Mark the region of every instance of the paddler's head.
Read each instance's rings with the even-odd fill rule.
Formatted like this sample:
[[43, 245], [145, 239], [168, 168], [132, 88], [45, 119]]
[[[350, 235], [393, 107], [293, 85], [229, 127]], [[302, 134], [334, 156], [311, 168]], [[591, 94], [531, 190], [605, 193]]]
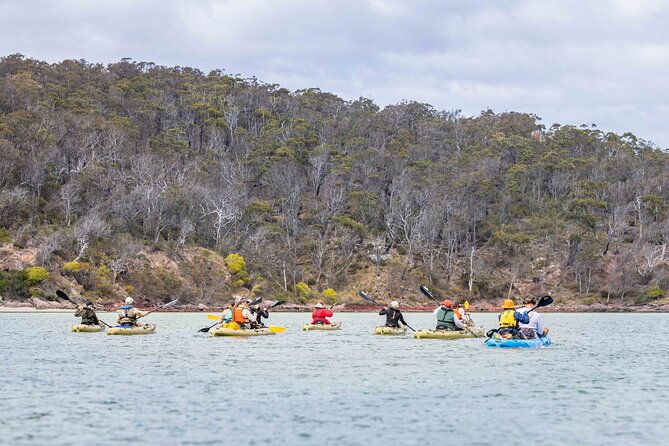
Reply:
[[85, 306], [90, 307], [94, 306], [93, 305], [92, 301], [88, 300], [85, 302]]
[[325, 308], [324, 304], [322, 302], [318, 302], [315, 306], [315, 308], [321, 309]]
[[523, 303], [529, 308], [530, 308], [537, 304], [535, 303], [537, 302], [535, 297], [531, 296], [527, 296], [524, 300]]
[[125, 304], [128, 305], [132, 305], [134, 303], [134, 299], [131, 297], [127, 297], [125, 300]]
[[505, 300], [504, 301], [502, 307], [504, 309], [515, 309], [515, 305], [512, 299], [507, 299]]
[[441, 305], [447, 308], [451, 308], [452, 307], [452, 303], [451, 300], [447, 299], [444, 299], [441, 303]]
[[399, 302], [397, 301], [393, 301], [390, 303], [390, 307], [393, 308], [398, 308], [399, 306]]

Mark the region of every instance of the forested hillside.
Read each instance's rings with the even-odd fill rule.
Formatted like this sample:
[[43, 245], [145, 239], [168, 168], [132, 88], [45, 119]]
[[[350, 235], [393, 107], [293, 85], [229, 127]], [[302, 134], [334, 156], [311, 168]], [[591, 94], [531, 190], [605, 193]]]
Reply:
[[207, 74], [192, 68], [158, 66], [125, 60], [106, 66], [71, 60], [54, 65], [14, 55], [0, 59], [0, 265], [0, 294], [5, 299], [49, 298], [58, 286], [106, 302], [129, 294], [151, 303], [178, 297], [185, 303], [219, 304], [234, 294], [256, 294], [301, 302], [322, 298], [359, 301], [354, 294], [360, 287], [384, 298], [390, 293], [405, 302], [424, 300], [416, 290], [421, 282], [448, 296], [496, 300], [512, 294], [551, 292], [558, 298], [587, 302], [661, 302], [669, 285], [669, 272], [665, 254], [669, 228], [669, 155], [634, 135], [605, 133], [592, 126], [544, 126], [534, 114], [484, 112], [474, 118], [411, 101], [381, 108], [368, 99], [348, 101], [314, 88], [295, 91], [214, 71]]

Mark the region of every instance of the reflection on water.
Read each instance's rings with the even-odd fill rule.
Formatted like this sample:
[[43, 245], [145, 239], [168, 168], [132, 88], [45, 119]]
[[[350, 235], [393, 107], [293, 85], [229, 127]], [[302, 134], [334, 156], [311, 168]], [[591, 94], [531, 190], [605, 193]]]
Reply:
[[[204, 313], [192, 314], [153, 314], [147, 319], [158, 324], [156, 335], [128, 337], [108, 336], [103, 333], [69, 333], [69, 327], [77, 320], [70, 314], [0, 314], [0, 385], [3, 407], [0, 423], [0, 444], [121, 444], [140, 441], [150, 444], [339, 444], [478, 444], [505, 443], [578, 444], [663, 444], [669, 428], [665, 420], [669, 398], [669, 314], [546, 314], [543, 319], [551, 329], [554, 346], [533, 350], [486, 349], [480, 339], [445, 340], [416, 340], [411, 337], [377, 336], [370, 333], [383, 319], [373, 314], [337, 314], [334, 319], [345, 322], [340, 332], [301, 332], [300, 327], [309, 317], [305, 314], [271, 314], [270, 323], [287, 327], [287, 331], [273, 336], [250, 338], [215, 338], [195, 331], [210, 324]], [[405, 319], [415, 328], [431, 328], [433, 315], [408, 313]], [[495, 314], [479, 314], [474, 319], [488, 329], [495, 325]], [[110, 323], [111, 315], [101, 316]]]

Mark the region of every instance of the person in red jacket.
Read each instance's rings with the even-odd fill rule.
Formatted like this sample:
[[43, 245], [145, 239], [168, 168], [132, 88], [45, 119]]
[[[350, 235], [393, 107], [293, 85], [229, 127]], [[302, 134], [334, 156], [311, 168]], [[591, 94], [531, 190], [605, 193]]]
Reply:
[[331, 309], [326, 309], [322, 302], [318, 302], [315, 307], [314, 311], [312, 313], [312, 320], [311, 324], [332, 324], [326, 317], [332, 317], [333, 313]]

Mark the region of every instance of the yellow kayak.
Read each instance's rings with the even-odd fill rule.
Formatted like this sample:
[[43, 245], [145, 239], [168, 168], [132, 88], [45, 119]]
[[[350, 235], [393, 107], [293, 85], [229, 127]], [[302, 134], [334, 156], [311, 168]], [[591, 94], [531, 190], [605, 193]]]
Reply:
[[376, 327], [374, 333], [378, 335], [404, 335], [407, 331], [407, 327], [396, 328], [392, 327], [382, 326], [378, 326], [380, 327]]
[[341, 322], [333, 322], [330, 324], [304, 324], [302, 328], [303, 331], [318, 330], [340, 330], [341, 328]]
[[106, 326], [100, 325], [91, 325], [81, 324], [77, 324], [72, 326], [72, 332], [99, 332], [104, 331], [105, 327]]
[[417, 330], [414, 334], [414, 338], [419, 339], [446, 339], [450, 340], [468, 338], [483, 337], [484, 333], [483, 328], [477, 327], [472, 327], [468, 329], [452, 331], [442, 330]]
[[138, 326], [117, 326], [109, 328], [107, 332], [108, 335], [139, 335], [150, 334], [154, 333], [156, 328], [155, 324], [148, 323]]
[[219, 327], [210, 330], [211, 336], [240, 336], [244, 337], [251, 336], [255, 336], [274, 335], [275, 333], [268, 328], [250, 329], [236, 329]]

